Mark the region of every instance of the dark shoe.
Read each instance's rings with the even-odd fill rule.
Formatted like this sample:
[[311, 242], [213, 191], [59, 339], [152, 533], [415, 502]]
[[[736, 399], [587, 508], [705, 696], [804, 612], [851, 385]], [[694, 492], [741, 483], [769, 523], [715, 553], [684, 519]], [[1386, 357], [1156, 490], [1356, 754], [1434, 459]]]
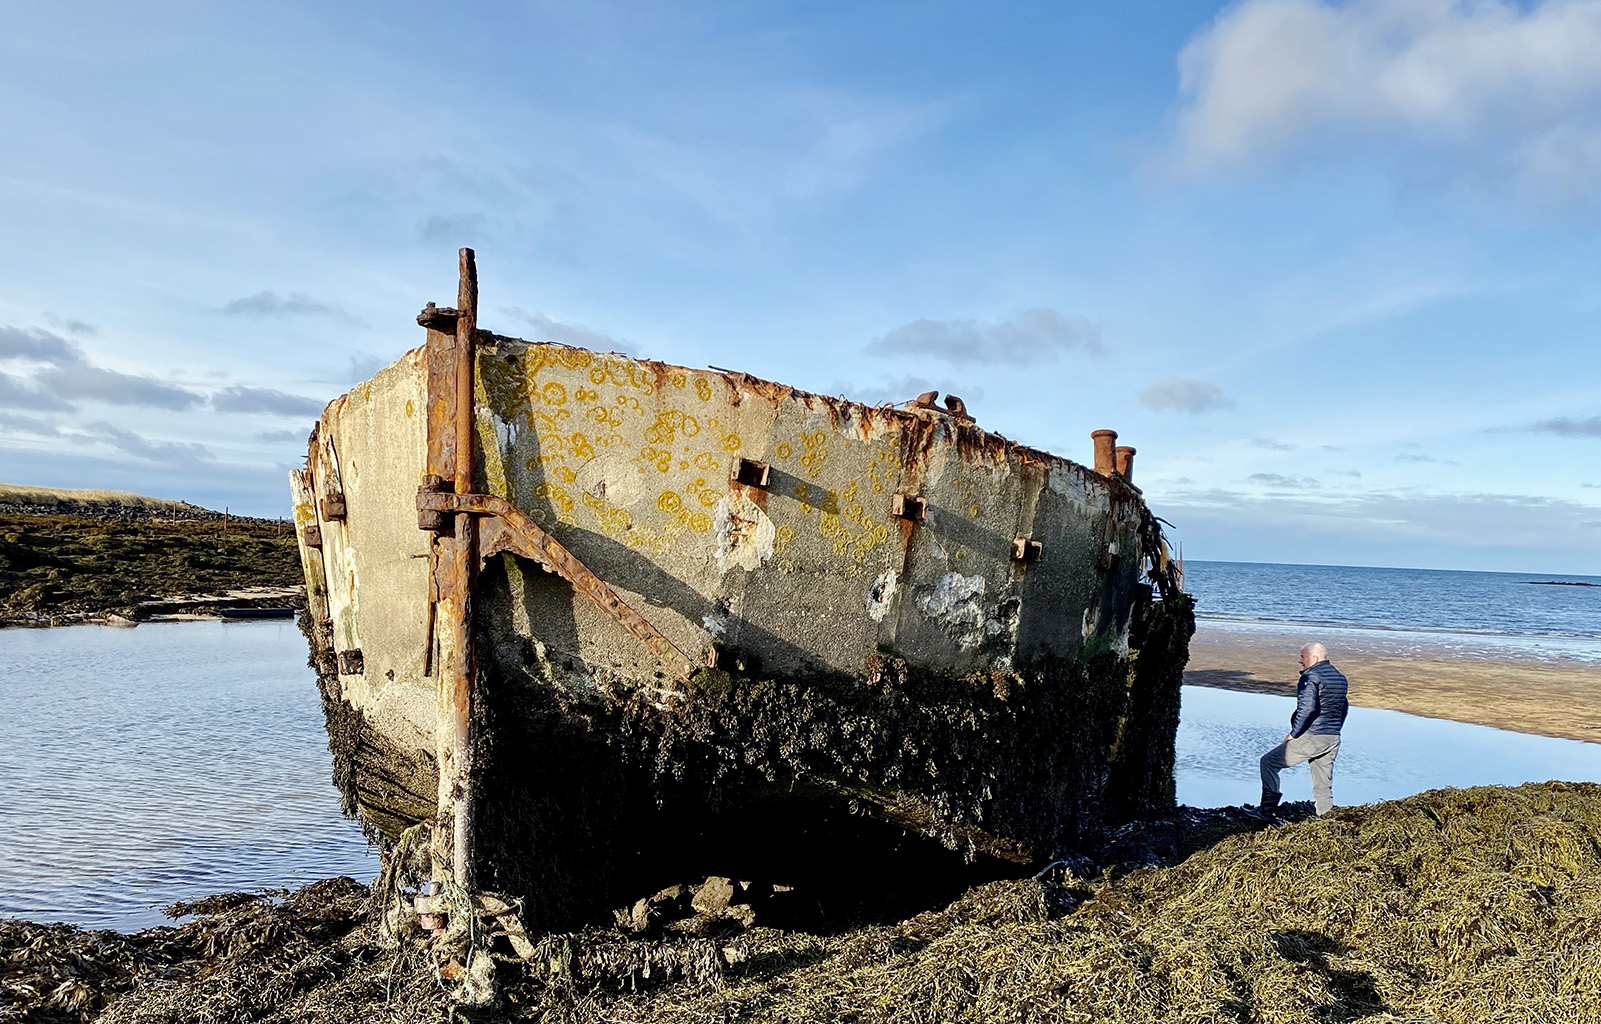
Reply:
[[1261, 802], [1258, 807], [1259, 812], [1266, 814], [1272, 814], [1278, 809], [1281, 799], [1281, 793], [1272, 793], [1264, 791], [1261, 798]]

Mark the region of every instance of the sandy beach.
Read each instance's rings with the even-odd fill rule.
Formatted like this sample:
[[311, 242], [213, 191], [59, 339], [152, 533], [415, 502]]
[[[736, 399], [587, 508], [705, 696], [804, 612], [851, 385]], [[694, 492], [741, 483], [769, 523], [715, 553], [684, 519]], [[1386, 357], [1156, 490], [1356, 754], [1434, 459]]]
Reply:
[[[1332, 662], [1348, 676], [1352, 704], [1560, 738], [1601, 742], [1601, 665], [1575, 660], [1542, 660], [1425, 648], [1404, 654], [1356, 642], [1340, 643], [1337, 638], [1307, 636], [1304, 640], [1321, 639], [1329, 649]], [[1293, 635], [1219, 628], [1202, 620], [1192, 641], [1185, 683], [1242, 691], [1293, 696], [1298, 673], [1297, 656], [1301, 640]]]

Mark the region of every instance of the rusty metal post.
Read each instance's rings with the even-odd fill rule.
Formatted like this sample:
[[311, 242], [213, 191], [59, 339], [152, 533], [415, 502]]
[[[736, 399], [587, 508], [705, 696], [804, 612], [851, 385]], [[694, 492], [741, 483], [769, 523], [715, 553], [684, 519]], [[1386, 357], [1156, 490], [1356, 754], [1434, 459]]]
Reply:
[[1136, 452], [1136, 448], [1129, 446], [1120, 446], [1115, 448], [1116, 472], [1128, 482], [1132, 484], [1132, 475], [1134, 459]]
[[[473, 577], [476, 563], [477, 521], [472, 512], [457, 513], [449, 563], [453, 594], [449, 606], [455, 642], [440, 684], [448, 687], [448, 729], [452, 739], [449, 794], [453, 821], [453, 870], [456, 883], [470, 892], [475, 888], [473, 845], [477, 799], [473, 767], [475, 666], [474, 653]], [[455, 345], [455, 403], [454, 414], [456, 494], [473, 494], [476, 312], [478, 289], [474, 250], [463, 247], [460, 252]]]
[[1093, 467], [1096, 472], [1108, 476], [1112, 475], [1116, 470], [1115, 453], [1115, 445], [1118, 435], [1115, 430], [1101, 429], [1093, 431], [1091, 435], [1094, 446], [1094, 456]]

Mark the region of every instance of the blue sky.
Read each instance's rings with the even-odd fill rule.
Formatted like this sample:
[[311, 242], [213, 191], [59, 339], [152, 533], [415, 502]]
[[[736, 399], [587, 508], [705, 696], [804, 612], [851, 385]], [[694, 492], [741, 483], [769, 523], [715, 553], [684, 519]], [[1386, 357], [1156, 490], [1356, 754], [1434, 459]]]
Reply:
[[1109, 425], [1139, 449], [1136, 478], [1191, 558], [1601, 573], [1601, 233], [1601, 2], [1245, 0], [1241, 3], [1064, 4], [91, 4], [13, 5], [0, 41], [0, 218], [0, 481], [119, 488], [271, 516], [287, 511], [285, 474], [321, 404], [422, 340], [412, 318], [425, 301], [453, 301], [456, 247], [479, 251], [485, 327], [533, 339], [576, 340], [691, 365], [720, 365], [863, 401], [903, 400], [928, 387], [958, 393], [986, 428], [1087, 462], [1090, 430]]

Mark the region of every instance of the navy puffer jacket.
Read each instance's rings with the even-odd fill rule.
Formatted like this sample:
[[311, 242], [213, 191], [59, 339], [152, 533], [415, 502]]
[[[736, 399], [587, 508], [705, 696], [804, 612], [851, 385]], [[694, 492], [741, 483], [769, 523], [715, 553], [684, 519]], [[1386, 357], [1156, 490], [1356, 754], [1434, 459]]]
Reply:
[[1291, 719], [1290, 732], [1295, 738], [1305, 734], [1322, 735], [1339, 735], [1348, 711], [1347, 680], [1329, 661], [1323, 660], [1303, 670], [1299, 677], [1296, 709]]

